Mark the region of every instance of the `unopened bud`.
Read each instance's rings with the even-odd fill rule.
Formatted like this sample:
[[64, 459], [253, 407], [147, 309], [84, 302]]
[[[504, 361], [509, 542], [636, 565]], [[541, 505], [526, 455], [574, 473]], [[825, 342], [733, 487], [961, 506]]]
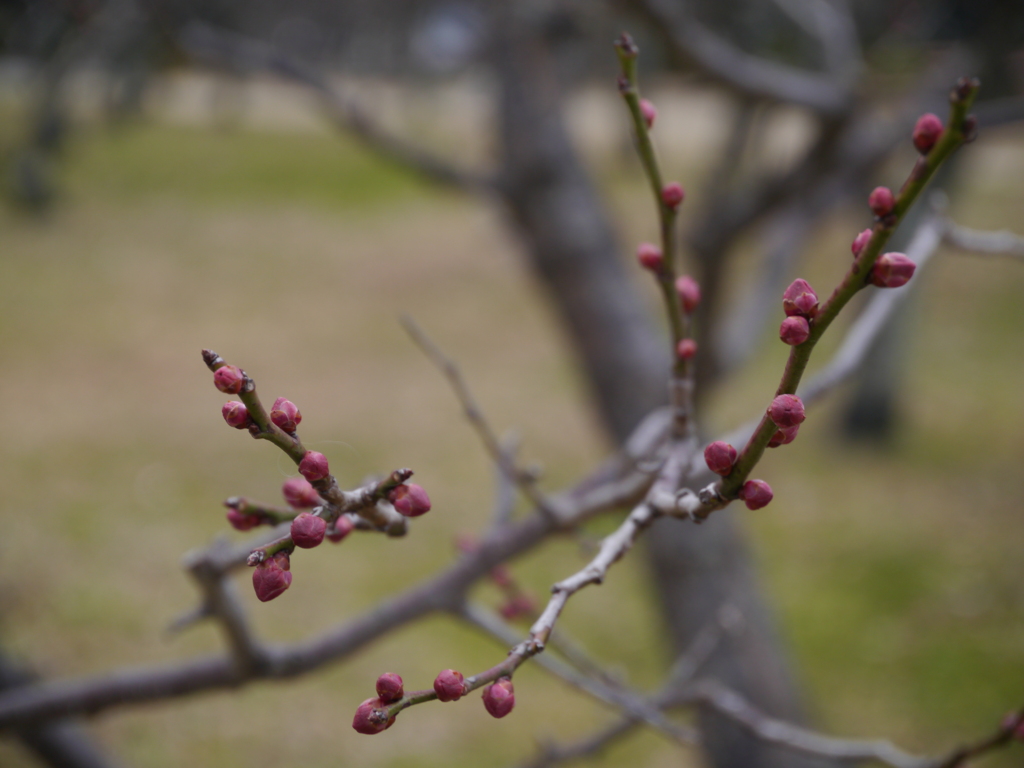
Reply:
[[706, 463], [709, 469], [715, 473], [724, 477], [730, 474], [737, 458], [737, 450], [731, 445], [723, 441], [714, 441], [705, 448], [704, 455]]
[[808, 282], [802, 279], [797, 279], [788, 286], [783, 295], [783, 308], [786, 316], [802, 316], [808, 318], [812, 318], [817, 314], [819, 301], [816, 293]]
[[445, 702], [458, 701], [466, 692], [464, 681], [464, 677], [460, 672], [449, 669], [441, 672], [435, 679], [433, 683], [433, 688], [437, 696], [439, 701]]
[[294, 508], [310, 508], [319, 506], [322, 502], [317, 492], [308, 481], [301, 477], [287, 479], [282, 486], [282, 494], [287, 503]]
[[772, 448], [791, 443], [796, 437], [799, 431], [800, 425], [796, 425], [788, 428], [777, 430], [766, 447]]
[[657, 110], [653, 103], [647, 99], [641, 99], [639, 103], [640, 110], [642, 114], [647, 127], [649, 130], [652, 128], [657, 115]]
[[851, 249], [854, 257], [858, 257], [869, 241], [873, 233], [873, 229], [869, 228], [859, 233], [852, 242]]
[[909, 282], [915, 271], [917, 265], [903, 253], [892, 252], [881, 255], [876, 261], [869, 276], [869, 281], [874, 285], [885, 288], [894, 288], [902, 286]]
[[431, 502], [425, 490], [419, 485], [412, 483], [398, 485], [387, 494], [387, 498], [399, 513], [406, 517], [417, 517], [431, 510]]
[[683, 201], [685, 196], [685, 192], [680, 184], [676, 182], [669, 182], [662, 187], [661, 196], [662, 200], [665, 205], [672, 209], [677, 208]]
[[229, 401], [222, 406], [222, 416], [227, 424], [237, 429], [246, 429], [252, 422], [251, 418], [245, 405], [238, 401]]
[[507, 620], [512, 620], [524, 616], [529, 616], [534, 614], [536, 610], [536, 606], [533, 600], [529, 596], [523, 595], [518, 595], [508, 601], [500, 607], [499, 611], [503, 618]]
[[696, 354], [698, 346], [696, 342], [690, 338], [685, 338], [680, 341], [676, 350], [678, 357], [683, 360], [691, 360]]
[[662, 251], [659, 247], [651, 243], [642, 243], [638, 246], [637, 253], [637, 258], [642, 267], [656, 273], [662, 271], [664, 264], [664, 259]]
[[507, 676], [484, 688], [483, 703], [488, 713], [495, 718], [502, 718], [511, 712], [515, 704], [514, 691], [512, 682]]
[[341, 515], [335, 522], [333, 528], [328, 531], [325, 537], [333, 543], [339, 543], [351, 533], [355, 529], [355, 525], [347, 515]]
[[303, 477], [311, 483], [325, 478], [329, 475], [329, 466], [326, 457], [321, 453], [314, 451], [307, 451], [303, 458], [298, 465], [298, 470]]
[[403, 679], [395, 673], [384, 673], [376, 680], [376, 689], [378, 696], [382, 702], [388, 704], [396, 702], [402, 699], [404, 695]]
[[226, 518], [232, 527], [240, 531], [247, 531], [260, 525], [262, 521], [261, 516], [254, 514], [246, 514], [234, 508], [229, 508], [226, 514]]
[[322, 543], [326, 529], [326, 521], [319, 517], [303, 511], [292, 521], [290, 531], [292, 539], [296, 546], [307, 549], [316, 547]]
[[675, 280], [675, 288], [680, 298], [684, 312], [688, 314], [692, 314], [701, 301], [701, 293], [699, 285], [694, 279], [684, 274]]
[[927, 154], [937, 142], [943, 131], [943, 124], [940, 118], [932, 113], [925, 113], [918, 120], [912, 132], [912, 140], [915, 147], [921, 154]]
[[748, 480], [741, 488], [738, 495], [745, 503], [748, 509], [754, 510], [762, 508], [768, 505], [773, 500], [773, 494], [772, 490], [768, 484], [761, 480]]
[[890, 189], [886, 187], [879, 186], [874, 189], [869, 196], [868, 203], [869, 207], [876, 216], [881, 217], [885, 217], [893, 211], [895, 204], [895, 199]]
[[270, 413], [270, 417], [273, 423], [288, 433], [294, 433], [298, 425], [302, 419], [301, 413], [295, 404], [282, 397], [280, 397], [275, 400]]
[[243, 387], [245, 379], [245, 375], [239, 368], [229, 365], [225, 365], [214, 371], [214, 382], [217, 389], [226, 394], [236, 394], [240, 393]]
[[768, 410], [768, 414], [772, 421], [780, 428], [786, 428], [798, 425], [805, 420], [805, 411], [802, 401], [796, 395], [783, 394], [774, 398]]
[[803, 343], [809, 338], [810, 332], [810, 328], [807, 319], [801, 316], [794, 316], [785, 318], [780, 327], [780, 337], [783, 342], [791, 346], [795, 346]]
[[370, 698], [360, 704], [356, 711], [352, 724], [353, 729], [362, 734], [373, 735], [381, 732], [390, 727], [395, 721], [395, 716], [388, 716], [386, 709], [388, 705], [379, 698]]
[[262, 602], [270, 601], [280, 595], [289, 588], [292, 582], [292, 574], [290, 570], [290, 560], [287, 553], [279, 553], [258, 564], [253, 570], [253, 585], [258, 599]]

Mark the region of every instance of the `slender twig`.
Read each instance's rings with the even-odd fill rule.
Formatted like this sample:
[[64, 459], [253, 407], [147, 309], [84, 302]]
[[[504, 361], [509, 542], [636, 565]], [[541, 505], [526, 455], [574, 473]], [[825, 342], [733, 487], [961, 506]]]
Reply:
[[1001, 255], [1017, 258], [1024, 258], [1024, 238], [1008, 230], [988, 231], [971, 229], [957, 224], [947, 219], [944, 223], [942, 234], [943, 241], [947, 244], [968, 252], [989, 255]]

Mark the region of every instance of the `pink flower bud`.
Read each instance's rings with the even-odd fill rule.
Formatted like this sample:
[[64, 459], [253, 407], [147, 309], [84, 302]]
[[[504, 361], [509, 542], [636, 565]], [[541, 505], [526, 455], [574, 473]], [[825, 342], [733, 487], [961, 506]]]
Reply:
[[352, 724], [353, 729], [362, 734], [373, 735], [381, 732], [390, 727], [395, 721], [395, 715], [389, 718], [386, 710], [387, 704], [378, 698], [370, 698], [360, 704], [356, 711]]
[[742, 499], [750, 510], [754, 510], [762, 508], [768, 505], [773, 500], [773, 494], [772, 490], [768, 484], [761, 480], [751, 480], [744, 483], [739, 492], [739, 498]]
[[791, 443], [796, 437], [799, 431], [800, 425], [777, 430], [766, 447], [772, 448]]
[[895, 252], [883, 254], [878, 258], [873, 266], [868, 280], [874, 285], [885, 288], [894, 288], [902, 286], [909, 282], [915, 271], [917, 265], [904, 254]]
[[282, 494], [287, 503], [294, 508], [310, 508], [319, 506], [322, 502], [316, 490], [302, 477], [287, 479], [282, 486]]
[[692, 338], [686, 338], [681, 340], [677, 346], [677, 354], [680, 359], [685, 360], [690, 360], [696, 355], [697, 349], [697, 344]]
[[780, 337], [783, 342], [789, 345], [794, 346], [804, 343], [809, 338], [810, 332], [810, 328], [807, 320], [801, 316], [792, 316], [786, 318], [782, 323], [780, 329]]
[[502, 605], [499, 611], [503, 618], [507, 620], [512, 620], [524, 616], [529, 616], [535, 613], [536, 609], [536, 605], [532, 599], [525, 595], [518, 595]]
[[416, 517], [426, 513], [431, 509], [431, 502], [425, 490], [417, 484], [411, 483], [399, 485], [386, 494], [388, 499], [399, 513], [406, 517]]
[[704, 455], [707, 466], [715, 473], [724, 476], [729, 475], [737, 458], [737, 451], [733, 446], [723, 441], [715, 441], [705, 448]]
[[851, 250], [854, 256], [855, 257], [859, 256], [861, 252], [867, 244], [873, 234], [873, 230], [871, 228], [867, 228], [858, 234], [853, 241], [851, 245]]
[[298, 465], [298, 470], [303, 477], [311, 483], [325, 478], [329, 475], [329, 468], [327, 458], [322, 454], [315, 451], [307, 451], [303, 458]]
[[245, 376], [239, 368], [230, 365], [226, 365], [217, 369], [214, 373], [214, 382], [217, 389], [226, 394], [237, 394], [241, 392], [245, 380]]
[[294, 433], [298, 425], [302, 419], [301, 413], [295, 404], [282, 397], [278, 397], [275, 401], [272, 407], [270, 414], [271, 421], [280, 428], [289, 433]]
[[252, 422], [251, 418], [245, 405], [238, 401], [229, 401], [222, 406], [222, 416], [227, 424], [237, 429], [246, 429]]
[[650, 243], [642, 243], [638, 246], [637, 253], [637, 258], [641, 266], [655, 273], [659, 272], [663, 269], [664, 263], [663, 253], [659, 247]]
[[886, 187], [879, 186], [874, 189], [869, 196], [868, 203], [869, 207], [876, 216], [881, 217], [887, 216], [893, 211], [895, 204], [895, 199], [890, 189]]
[[802, 401], [796, 395], [783, 394], [774, 398], [768, 410], [768, 414], [772, 421], [780, 428], [788, 428], [801, 424], [805, 419], [805, 411]]
[[288, 554], [281, 552], [257, 565], [253, 572], [253, 585], [258, 599], [262, 602], [270, 601], [280, 595], [289, 588], [292, 582], [292, 575], [290, 571], [290, 560]]
[[441, 672], [435, 679], [433, 683], [433, 688], [439, 700], [443, 702], [458, 701], [466, 692], [464, 681], [464, 677], [460, 672], [449, 669]]
[[495, 718], [502, 718], [511, 712], [515, 704], [514, 691], [512, 682], [507, 676], [484, 688], [483, 703], [488, 713]]
[[290, 531], [292, 539], [296, 546], [307, 549], [316, 547], [322, 543], [326, 529], [326, 521], [319, 517], [303, 511], [292, 522]]
[[262, 521], [259, 515], [243, 513], [234, 508], [230, 508], [226, 514], [226, 518], [232, 527], [240, 531], [247, 531], [260, 525]]
[[683, 202], [685, 196], [685, 192], [679, 183], [675, 182], [669, 182], [662, 187], [661, 197], [664, 204], [670, 208], [675, 209]]
[[657, 110], [651, 101], [642, 98], [639, 103], [640, 110], [648, 129], [652, 128], [657, 115]]
[[386, 704], [394, 703], [402, 699], [404, 695], [403, 679], [395, 673], [384, 673], [376, 680], [376, 689], [379, 699]]
[[943, 123], [937, 115], [930, 113], [925, 113], [918, 120], [913, 130], [912, 139], [915, 148], [922, 154], [928, 154], [943, 132]]
[[333, 543], [339, 543], [351, 533], [355, 529], [355, 525], [347, 515], [343, 515], [335, 521], [333, 528], [326, 533], [326, 538]]
[[808, 318], [812, 318], [817, 314], [819, 302], [817, 295], [808, 282], [802, 279], [796, 279], [783, 293], [783, 308], [786, 316], [802, 316]]
[[681, 301], [684, 312], [688, 314], [692, 314], [701, 301], [701, 293], [699, 285], [694, 279], [685, 275], [678, 278], [675, 283], [675, 287]]

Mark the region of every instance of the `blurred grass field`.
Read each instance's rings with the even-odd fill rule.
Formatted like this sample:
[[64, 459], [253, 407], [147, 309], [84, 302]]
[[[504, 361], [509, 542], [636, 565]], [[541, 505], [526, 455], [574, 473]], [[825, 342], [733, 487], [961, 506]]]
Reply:
[[[181, 128], [145, 123], [78, 134], [63, 161], [61, 198], [43, 217], [0, 210], [0, 390], [5, 438], [0, 444], [0, 644], [51, 677], [79, 676], [123, 665], [167, 661], [221, 648], [212, 626], [166, 637], [168, 621], [195, 604], [196, 593], [180, 566], [182, 553], [228, 531], [219, 502], [236, 493], [276, 503], [281, 480], [293, 470], [281, 453], [225, 427], [199, 349], [209, 346], [251, 373], [267, 401], [286, 395], [302, 408], [304, 442], [327, 454], [339, 479], [353, 485], [367, 474], [411, 465], [435, 504], [404, 541], [364, 535], [294, 557], [292, 590], [275, 602], [260, 606], [240, 574], [245, 603], [264, 638], [286, 642], [322, 630], [451, 561], [455, 533], [482, 531], [490, 513], [493, 474], [445, 384], [398, 328], [397, 314], [408, 311], [458, 360], [495, 426], [520, 430], [526, 458], [544, 463], [548, 488], [572, 481], [608, 451], [552, 313], [536, 292], [500, 214], [483, 203], [438, 191], [340, 137]], [[899, 436], [887, 449], [844, 446], [835, 436], [836, 401], [816, 412], [793, 447], [767, 456], [761, 471], [777, 492], [771, 508], [743, 516], [817, 723], [837, 735], [883, 735], [910, 749], [936, 753], [993, 727], [1007, 709], [1024, 704], [1024, 301], [1024, 264], [943, 253], [920, 281]], [[610, 720], [609, 713], [528, 665], [516, 677], [518, 706], [512, 717], [494, 722], [475, 701], [410, 709], [387, 734], [370, 740], [350, 730], [351, 714], [383, 670], [399, 672], [411, 688], [425, 687], [442, 667], [478, 670], [500, 659], [504, 649], [440, 617], [407, 628], [312, 677], [107, 713], [95, 719], [95, 733], [129, 766], [504, 766], [533, 754], [536, 739], [569, 739]], [[667, 655], [641, 556], [619, 564], [605, 585], [578, 595], [563, 619], [567, 629], [638, 687], [656, 687]], [[994, 133], [968, 149], [956, 218], [971, 226], [1024, 228], [1024, 136]], [[768, 342], [749, 372], [714, 396], [707, 424], [727, 428], [762, 407], [786, 352]], [[839, 211], [811, 250], [821, 255], [802, 272], [817, 285], [836, 281], [846, 266], [848, 241], [866, 216]], [[573, 541], [553, 541], [513, 567], [536, 595], [584, 562]], [[667, 766], [697, 762], [653, 733], [639, 733], [593, 764]], [[607, 192], [628, 236], [649, 237], [653, 227], [638, 186], [609, 173]], [[0, 766], [32, 765], [19, 746], [0, 740]], [[985, 764], [1019, 765], [1019, 747]]]

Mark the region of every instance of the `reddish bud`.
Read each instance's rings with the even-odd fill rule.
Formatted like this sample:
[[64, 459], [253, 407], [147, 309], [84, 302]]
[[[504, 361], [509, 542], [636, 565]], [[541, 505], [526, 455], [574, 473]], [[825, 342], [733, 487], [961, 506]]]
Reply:
[[271, 421], [283, 430], [289, 433], [294, 433], [298, 425], [302, 419], [301, 413], [295, 404], [282, 397], [278, 397], [275, 401], [272, 407], [270, 414]]
[[515, 704], [514, 691], [512, 682], [507, 676], [484, 688], [483, 703], [488, 713], [495, 718], [502, 718], [511, 712]]
[[873, 229], [869, 228], [859, 233], [852, 242], [851, 249], [854, 257], [859, 256], [861, 252], [867, 244], [873, 233]]
[[800, 425], [777, 430], [766, 447], [772, 448], [791, 443], [796, 437], [799, 431]]
[[677, 346], [677, 354], [680, 359], [689, 360], [695, 356], [697, 351], [697, 344], [693, 339], [688, 338], [681, 340]]
[[819, 302], [817, 295], [808, 282], [802, 279], [796, 279], [783, 293], [783, 308], [786, 316], [800, 316], [811, 318], [817, 314]]
[[701, 293], [699, 285], [694, 279], [685, 275], [678, 278], [675, 283], [675, 287], [681, 301], [684, 312], [691, 315], [701, 301]]
[[360, 704], [356, 711], [352, 724], [353, 729], [362, 734], [373, 735], [381, 732], [390, 727], [395, 721], [395, 716], [388, 717], [386, 708], [387, 704], [377, 697], [366, 700]]
[[807, 340], [810, 334], [810, 328], [807, 319], [801, 316], [792, 316], [786, 318], [782, 323], [780, 327], [780, 337], [783, 342], [789, 345], [794, 346], [801, 344]]
[[247, 531], [260, 525], [262, 521], [259, 515], [251, 514], [246, 514], [234, 508], [229, 508], [226, 517], [231, 526], [240, 531]]
[[227, 424], [237, 429], [246, 429], [252, 422], [251, 418], [245, 405], [238, 401], [229, 401], [222, 406], [222, 416]]
[[868, 203], [869, 207], [876, 216], [881, 217], [887, 216], [893, 211], [895, 204], [895, 199], [890, 189], [886, 187], [879, 186], [873, 190], [869, 196]]
[[768, 410], [768, 414], [773, 422], [780, 428], [788, 428], [801, 424], [805, 419], [805, 411], [802, 401], [796, 395], [783, 394], [774, 398]]
[[351, 533], [355, 529], [355, 525], [347, 515], [342, 515], [335, 522], [333, 528], [326, 533], [326, 538], [333, 543], [339, 543]]
[[298, 470], [303, 477], [311, 483], [325, 478], [329, 475], [329, 466], [326, 457], [321, 453], [314, 451], [307, 451], [298, 466]]
[[661, 197], [664, 204], [670, 208], [675, 209], [683, 202], [685, 196], [685, 192], [679, 183], [675, 182], [671, 182], [664, 185], [661, 192]]
[[664, 265], [663, 253], [659, 247], [650, 243], [642, 243], [638, 246], [637, 253], [637, 258], [642, 267], [656, 273], [661, 271]]
[[403, 679], [395, 673], [384, 673], [376, 680], [376, 691], [381, 701], [387, 704], [393, 703], [402, 699], [404, 695]]
[[500, 614], [507, 620], [512, 620], [522, 616], [529, 616], [535, 613], [536, 609], [536, 605], [532, 599], [525, 595], [518, 595], [505, 603], [499, 610]]
[[657, 115], [657, 110], [651, 101], [642, 98], [639, 103], [640, 110], [648, 129], [652, 128]]
[[270, 601], [278, 596], [288, 589], [292, 582], [292, 575], [290, 571], [290, 559], [286, 553], [279, 553], [257, 565], [253, 572], [253, 585], [258, 599], [262, 602]]
[[323, 502], [314, 488], [302, 477], [287, 479], [282, 486], [282, 494], [287, 503], [294, 508], [311, 508], [319, 505]]
[[388, 499], [399, 513], [406, 517], [416, 517], [426, 513], [431, 509], [431, 502], [425, 490], [417, 484], [411, 483], [399, 485], [386, 494]]
[[707, 465], [713, 472], [722, 476], [726, 476], [730, 473], [737, 458], [737, 451], [733, 446], [723, 441], [715, 441], [706, 447], [704, 453], [705, 460]]
[[433, 688], [439, 700], [443, 702], [458, 701], [466, 692], [464, 681], [464, 677], [460, 672], [449, 669], [441, 672], [435, 679], [433, 683]]
[[214, 373], [214, 382], [217, 389], [226, 394], [238, 394], [242, 389], [245, 379], [245, 375], [239, 368], [230, 365], [226, 365], [217, 369]]
[[326, 521], [319, 517], [303, 511], [292, 522], [290, 531], [293, 542], [300, 548], [314, 548], [322, 543], [326, 529]]
[[739, 492], [739, 498], [743, 500], [749, 509], [754, 510], [762, 508], [768, 505], [773, 500], [773, 494], [772, 490], [768, 484], [761, 480], [751, 480], [744, 483]]
[[922, 154], [927, 154], [937, 142], [943, 131], [943, 123], [937, 115], [930, 113], [926, 113], [919, 118], [913, 130], [912, 139], [915, 148]]
[[917, 265], [904, 254], [895, 252], [880, 255], [876, 261], [869, 276], [869, 281], [874, 285], [885, 288], [894, 288], [902, 286], [909, 282], [915, 271]]

